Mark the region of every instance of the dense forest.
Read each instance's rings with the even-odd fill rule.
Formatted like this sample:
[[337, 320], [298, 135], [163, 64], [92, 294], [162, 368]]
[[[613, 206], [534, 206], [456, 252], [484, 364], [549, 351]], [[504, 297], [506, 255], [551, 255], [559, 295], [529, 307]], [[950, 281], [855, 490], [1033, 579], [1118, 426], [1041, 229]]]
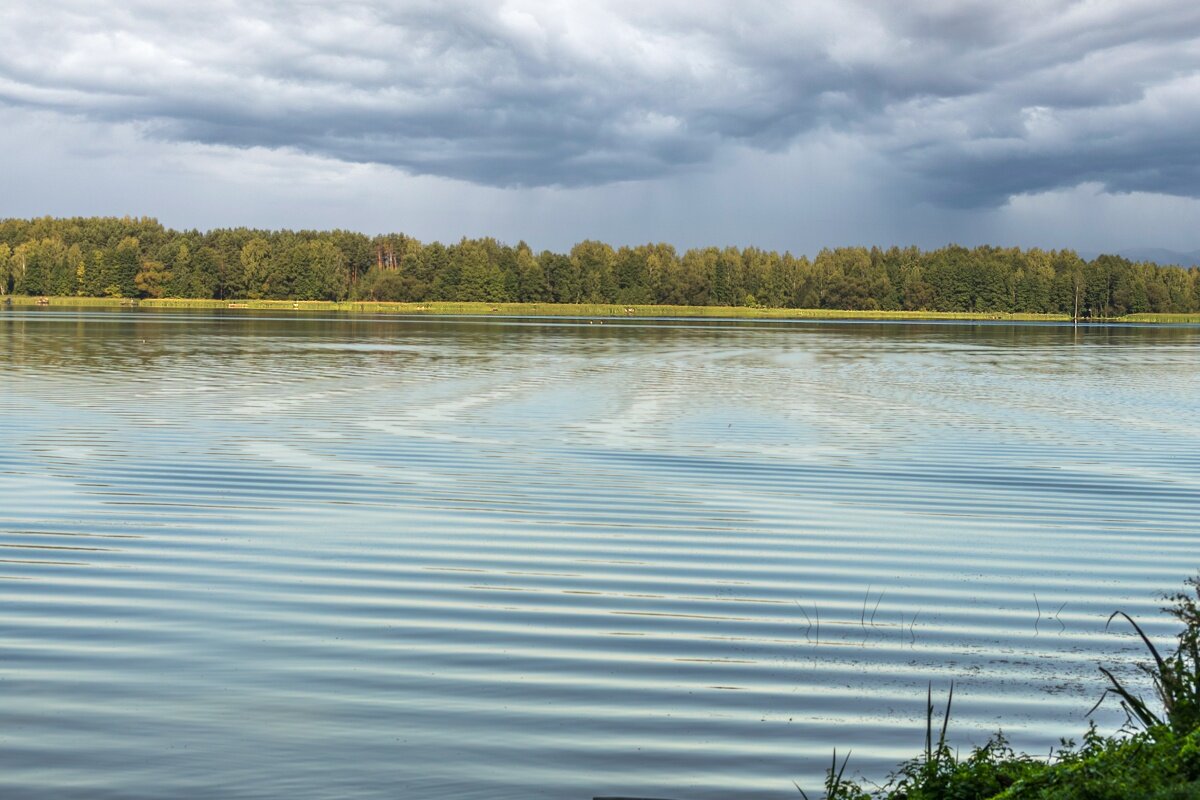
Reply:
[[699, 248], [680, 253], [667, 243], [615, 248], [597, 241], [582, 241], [567, 253], [535, 252], [523, 242], [510, 246], [491, 239], [464, 239], [455, 244], [424, 243], [403, 234], [372, 236], [346, 231], [269, 231], [241, 228], [206, 231], [172, 231], [150, 218], [11, 219], [0, 221], [0, 293], [129, 297], [528, 302], [758, 306], [835, 309], [982, 312], [1050, 312], [1102, 318], [1142, 312], [1200, 312], [1200, 269], [1156, 266], [1106, 254], [1088, 262], [1069, 250], [947, 246], [939, 249], [846, 247], [821, 251], [815, 258], [750, 248]]

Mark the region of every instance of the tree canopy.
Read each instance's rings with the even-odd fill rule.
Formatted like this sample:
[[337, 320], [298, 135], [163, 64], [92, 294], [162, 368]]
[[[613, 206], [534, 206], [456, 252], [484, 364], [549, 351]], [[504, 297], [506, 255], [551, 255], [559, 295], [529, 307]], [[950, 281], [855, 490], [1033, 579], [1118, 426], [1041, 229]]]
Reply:
[[861, 310], [920, 310], [962, 312], [1053, 312], [1107, 318], [1132, 313], [1188, 313], [1200, 311], [1200, 268], [1165, 267], [1104, 254], [1088, 262], [1073, 251], [949, 245], [938, 249], [843, 247], [823, 250], [813, 258], [752, 248], [693, 248], [682, 253], [664, 243], [616, 247], [589, 239], [565, 252], [535, 251], [523, 241], [513, 247], [490, 238], [464, 239], [454, 244], [424, 243], [403, 234], [373, 236], [347, 231], [219, 229], [206, 232], [169, 230], [151, 218], [45, 218], [0, 220], [0, 293], [91, 296], [412, 301], [457, 300], [532, 302], [752, 306]]

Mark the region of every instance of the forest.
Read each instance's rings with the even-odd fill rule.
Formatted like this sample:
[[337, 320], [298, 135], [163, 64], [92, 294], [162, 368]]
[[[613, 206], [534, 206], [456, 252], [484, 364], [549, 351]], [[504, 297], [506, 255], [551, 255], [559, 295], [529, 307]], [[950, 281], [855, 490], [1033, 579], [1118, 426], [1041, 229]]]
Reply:
[[403, 233], [373, 236], [347, 231], [272, 231], [244, 228], [176, 231], [151, 218], [45, 218], [0, 220], [0, 294], [156, 298], [599, 303], [736, 306], [816, 309], [1050, 313], [1098, 319], [1136, 313], [1194, 313], [1200, 310], [1200, 270], [1135, 262], [1109, 254], [1086, 260], [1073, 251], [949, 245], [938, 249], [841, 247], [823, 250], [813, 258], [749, 247], [695, 248], [680, 252], [667, 243], [615, 247], [598, 241], [580, 241], [568, 253], [536, 252], [523, 242], [511, 246], [490, 238], [424, 243]]

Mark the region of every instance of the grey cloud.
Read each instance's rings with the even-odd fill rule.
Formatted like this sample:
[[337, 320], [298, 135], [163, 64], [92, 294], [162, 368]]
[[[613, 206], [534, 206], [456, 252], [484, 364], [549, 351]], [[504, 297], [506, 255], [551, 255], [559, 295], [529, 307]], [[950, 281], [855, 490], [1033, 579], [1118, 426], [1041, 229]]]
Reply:
[[496, 3], [367, 0], [337, 5], [279, 0], [194, 4], [55, 0], [9, 8], [0, 38], [0, 101], [112, 122], [142, 122], [149, 135], [170, 140], [247, 147], [289, 148], [351, 162], [373, 163], [490, 186], [578, 186], [659, 177], [711, 164], [733, 145], [776, 151], [827, 134], [852, 137], [905, 170], [913, 193], [946, 205], [1000, 205], [1012, 196], [1096, 181], [1113, 190], [1200, 196], [1200, 176], [1193, 144], [1200, 115], [1200, 93], [1188, 80], [1200, 74], [1200, 7], [1190, 0], [1165, 0], [1120, 4], [1046, 0], [1028, 5], [994, 0], [928, 0], [915, 8], [888, 0], [730, 1], [518, 0]]

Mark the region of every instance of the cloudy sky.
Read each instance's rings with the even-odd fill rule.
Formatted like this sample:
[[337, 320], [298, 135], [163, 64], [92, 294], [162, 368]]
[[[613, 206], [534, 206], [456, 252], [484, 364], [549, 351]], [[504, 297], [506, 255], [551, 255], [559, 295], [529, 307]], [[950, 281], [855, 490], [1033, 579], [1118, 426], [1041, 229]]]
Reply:
[[587, 237], [618, 243], [750, 244], [810, 253], [824, 245], [987, 242], [1096, 250], [1129, 247], [1200, 248], [1200, 4], [1193, 0], [735, 0], [374, 0], [340, 3], [290, 1], [0, 0], [0, 215], [149, 214], [174, 227], [260, 226], [402, 231], [427, 239], [485, 235], [557, 249]]

